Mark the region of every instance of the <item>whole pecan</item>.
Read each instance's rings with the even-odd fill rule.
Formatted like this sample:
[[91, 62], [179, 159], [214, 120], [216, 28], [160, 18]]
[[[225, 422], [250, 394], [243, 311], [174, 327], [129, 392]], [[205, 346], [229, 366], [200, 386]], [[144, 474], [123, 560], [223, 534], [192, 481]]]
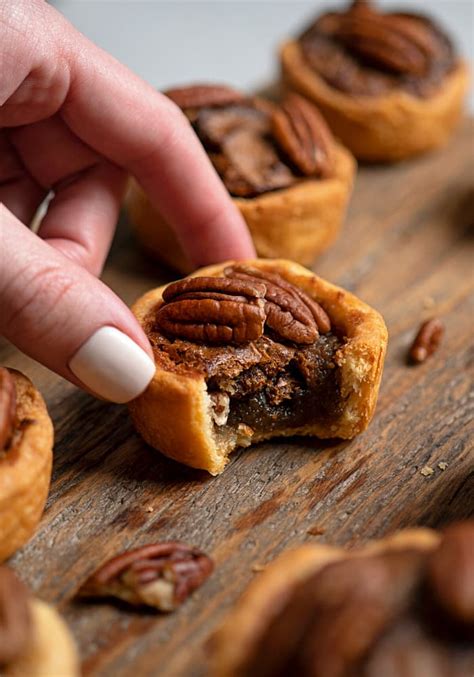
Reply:
[[331, 133], [324, 120], [315, 107], [299, 95], [292, 93], [287, 95], [279, 107], [275, 107], [272, 116], [272, 125], [275, 138], [281, 147], [296, 166], [306, 175], [327, 177], [330, 173], [332, 168], [332, 149], [333, 141]]
[[428, 568], [428, 577], [433, 593], [446, 611], [455, 619], [470, 626], [474, 634], [474, 522], [465, 522], [452, 525], [446, 529], [443, 539], [439, 547], [430, 558]]
[[96, 571], [81, 587], [78, 594], [83, 597], [114, 597], [135, 605], [146, 605], [165, 612], [173, 611], [180, 605], [209, 577], [214, 567], [212, 560], [201, 551], [178, 542], [166, 542], [144, 546], [121, 554], [109, 560]]
[[354, 52], [380, 66], [396, 73], [417, 76], [426, 75], [430, 67], [431, 60], [436, 56], [439, 46], [429, 26], [413, 17], [405, 15], [389, 14], [380, 14], [366, 5], [360, 6], [359, 2], [350, 12], [338, 15], [334, 36]]
[[16, 389], [14, 379], [8, 370], [4, 367], [0, 367], [0, 451], [4, 450], [8, 445], [11, 439], [14, 430], [16, 410]]
[[432, 318], [422, 324], [418, 332], [410, 349], [409, 354], [412, 361], [416, 363], [422, 363], [438, 349], [444, 334], [444, 326], [442, 322], [439, 318]]
[[11, 569], [3, 565], [0, 569], [0, 668], [12, 662], [22, 654], [29, 641], [31, 629], [31, 620], [29, 611], [27, 590]]
[[156, 315], [156, 326], [165, 333], [196, 341], [211, 343], [240, 343], [258, 339], [263, 334], [265, 317], [264, 297], [267, 288], [261, 283], [255, 284], [247, 280], [234, 280], [217, 277], [198, 277], [184, 279], [168, 286], [163, 293], [164, 304], [160, 307]]
[[264, 271], [245, 265], [235, 265], [225, 269], [224, 274], [231, 279], [249, 280], [256, 284], [263, 282], [266, 288], [265, 296], [266, 304], [266, 325], [282, 338], [298, 343], [306, 344], [313, 343], [319, 335], [319, 331], [326, 333], [330, 330], [331, 324], [328, 315], [318, 303], [309, 297], [306, 293], [277, 274], [269, 271]]
[[224, 106], [241, 102], [246, 98], [242, 93], [230, 87], [221, 85], [201, 84], [198, 84], [189, 86], [169, 89], [162, 92], [182, 109]]

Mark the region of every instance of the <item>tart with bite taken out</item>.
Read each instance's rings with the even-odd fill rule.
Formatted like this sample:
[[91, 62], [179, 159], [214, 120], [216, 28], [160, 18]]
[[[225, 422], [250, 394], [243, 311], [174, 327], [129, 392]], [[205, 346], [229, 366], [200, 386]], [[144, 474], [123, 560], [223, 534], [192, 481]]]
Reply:
[[319, 107], [336, 136], [360, 159], [372, 161], [395, 161], [427, 151], [443, 144], [450, 136], [460, 117], [469, 79], [467, 64], [459, 59], [449, 38], [439, 26], [425, 15], [402, 12], [383, 12], [378, 10], [375, 1], [355, 0], [345, 10], [328, 12], [320, 16], [296, 39], [283, 44], [280, 52], [283, 80], [290, 89], [300, 93]]
[[[295, 94], [289, 94], [280, 105], [245, 95], [228, 87], [212, 85], [195, 85], [165, 92], [185, 113], [232, 198], [247, 223], [258, 255], [269, 258], [285, 256], [305, 265], [309, 264], [336, 239], [341, 226], [352, 187], [355, 163], [350, 153], [334, 140], [325, 122], [314, 105]], [[146, 249], [168, 265], [184, 273], [190, 272], [193, 268], [180, 246], [171, 228], [151, 204], [139, 185], [132, 179], [126, 200], [127, 210], [140, 240]]]
[[353, 295], [323, 280], [298, 264], [284, 260], [254, 260], [216, 265], [199, 270], [190, 277], [149, 292], [137, 301], [132, 309], [152, 344], [157, 371], [147, 390], [128, 405], [135, 425], [147, 442], [173, 459], [215, 475], [222, 472], [233, 449], [277, 436], [311, 435], [323, 438], [353, 438], [367, 427], [374, 413], [387, 343], [387, 332], [382, 316]]
[[281, 677], [293, 675], [302, 677], [471, 677], [474, 667], [474, 521], [450, 526], [444, 533], [419, 528], [403, 531], [358, 550], [347, 550], [321, 545], [305, 545], [282, 554], [253, 581], [212, 639], [210, 645], [213, 677]]
[[25, 543], [32, 535], [42, 515], [48, 494], [51, 476], [53, 437], [53, 426], [42, 397], [28, 378], [16, 370], [0, 367], [0, 562], [6, 559]]

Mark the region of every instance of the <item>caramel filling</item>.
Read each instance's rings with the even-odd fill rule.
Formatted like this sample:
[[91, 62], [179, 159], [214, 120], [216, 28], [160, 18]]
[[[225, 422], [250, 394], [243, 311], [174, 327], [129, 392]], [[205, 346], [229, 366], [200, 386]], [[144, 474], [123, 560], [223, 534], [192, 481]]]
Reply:
[[231, 196], [249, 198], [271, 191], [290, 187], [307, 176], [323, 178], [330, 175], [333, 163], [332, 158], [333, 139], [324, 121], [314, 106], [295, 94], [288, 94], [281, 105], [271, 104], [261, 100], [244, 96], [226, 87], [200, 85], [192, 87], [170, 90], [164, 92], [180, 106], [188, 118]]
[[455, 66], [455, 54], [450, 40], [438, 26], [426, 17], [407, 13], [381, 13], [369, 2], [355, 2], [344, 12], [331, 12], [320, 17], [298, 38], [306, 63], [331, 86], [343, 92], [354, 95], [371, 96], [383, 95], [397, 88], [419, 97], [432, 96]]
[[163, 292], [163, 302], [150, 312], [145, 324], [145, 330], [155, 350], [157, 363], [166, 369], [184, 374], [204, 375], [210, 402], [210, 414], [218, 441], [225, 442], [232, 437], [236, 444], [245, 444], [254, 437], [260, 438], [319, 422], [334, 421], [342, 413], [342, 402], [337, 354], [342, 342], [332, 330], [330, 317], [316, 300], [275, 272], [261, 270], [245, 264], [235, 264], [224, 269], [222, 277], [190, 277], [169, 285]]

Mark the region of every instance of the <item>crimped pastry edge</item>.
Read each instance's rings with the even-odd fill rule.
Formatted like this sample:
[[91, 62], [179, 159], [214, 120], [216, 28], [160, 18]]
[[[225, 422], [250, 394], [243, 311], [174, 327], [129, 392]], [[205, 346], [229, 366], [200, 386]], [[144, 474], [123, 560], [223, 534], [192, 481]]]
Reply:
[[32, 419], [36, 422], [27, 426], [14, 450], [0, 456], [0, 562], [6, 559], [30, 539], [41, 518], [48, 494], [51, 476], [53, 450], [53, 426], [44, 401], [40, 393], [26, 376], [13, 369], [8, 369], [15, 380], [17, 405], [17, 420]]
[[[313, 435], [320, 438], [336, 438], [351, 439], [367, 427], [374, 413], [382, 373], [387, 341], [387, 330], [383, 319], [379, 313], [350, 293], [320, 278], [298, 264], [281, 259], [277, 260], [252, 260], [244, 262], [260, 269], [277, 272], [321, 303], [340, 332], [347, 338], [337, 358], [341, 374], [341, 391], [346, 403], [342, 416], [331, 425], [317, 423], [296, 428], [282, 429], [277, 433], [261, 434], [239, 439], [238, 446], [243, 446], [276, 436]], [[173, 373], [164, 369], [157, 363], [155, 375], [145, 392], [129, 404], [129, 409], [136, 427], [146, 441], [166, 455], [182, 463], [206, 470], [214, 475], [222, 472], [228, 460], [228, 456], [237, 446], [218, 448], [214, 440], [209, 400], [204, 376], [191, 372], [187, 375]], [[165, 286], [147, 292], [133, 305], [132, 310], [142, 326], [149, 311], [160, 301]], [[197, 270], [192, 276], [219, 276], [232, 261]]]
[[245, 677], [241, 669], [254, 635], [261, 626], [267, 624], [271, 612], [272, 600], [278, 597], [281, 591], [294, 586], [333, 562], [375, 554], [392, 550], [415, 549], [426, 551], [432, 551], [439, 545], [441, 538], [437, 532], [427, 528], [414, 528], [404, 530], [379, 540], [370, 541], [364, 546], [358, 549], [351, 550], [319, 544], [307, 544], [285, 551], [269, 564], [249, 585], [219, 627], [212, 636], [209, 644], [211, 677]]
[[340, 91], [326, 83], [306, 62], [297, 41], [289, 39], [280, 46], [280, 58], [283, 80], [288, 87], [297, 91], [318, 106], [335, 135], [345, 144], [358, 159], [370, 161], [398, 161], [428, 151], [444, 144], [448, 139], [458, 122], [462, 112], [463, 100], [468, 88], [469, 78], [469, 69], [465, 61], [459, 60], [457, 67], [449, 74], [434, 95], [426, 98], [416, 97], [402, 90], [396, 90], [381, 96], [354, 96]]

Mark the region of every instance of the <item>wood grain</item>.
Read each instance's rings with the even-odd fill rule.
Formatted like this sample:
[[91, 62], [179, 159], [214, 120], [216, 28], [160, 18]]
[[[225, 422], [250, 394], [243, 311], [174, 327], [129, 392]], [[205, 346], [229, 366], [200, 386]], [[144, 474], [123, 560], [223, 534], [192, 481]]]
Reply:
[[[466, 121], [451, 144], [435, 154], [391, 167], [361, 167], [347, 222], [338, 244], [316, 263], [317, 273], [353, 291], [384, 314], [391, 338], [377, 413], [368, 431], [352, 442], [321, 442], [310, 438], [264, 443], [237, 453], [225, 473], [217, 478], [176, 465], [147, 447], [134, 432], [125, 408], [93, 400], [2, 342], [0, 346], [0, 361], [26, 372], [45, 395], [56, 429], [54, 477], [46, 512], [34, 539], [10, 562], [38, 595], [60, 606], [79, 644], [85, 675], [194, 675], [206, 675], [205, 642], [210, 633], [259, 568], [284, 549], [308, 540], [351, 545], [412, 525], [439, 526], [474, 513], [474, 472], [472, 452], [472, 404], [473, 244], [474, 186], [473, 121]], [[167, 616], [133, 612], [123, 607], [75, 602], [74, 593], [86, 576], [108, 557], [128, 547], [166, 539], [181, 539], [202, 548], [216, 560], [216, 573], [178, 612]], [[171, 277], [139, 253], [126, 224], [122, 222], [103, 279], [128, 302]], [[423, 365], [414, 368], [406, 365], [406, 351], [422, 319], [441, 314], [448, 328], [440, 351]], [[420, 473], [426, 464], [435, 470], [429, 477]], [[447, 462], [445, 471], [437, 464]]]

